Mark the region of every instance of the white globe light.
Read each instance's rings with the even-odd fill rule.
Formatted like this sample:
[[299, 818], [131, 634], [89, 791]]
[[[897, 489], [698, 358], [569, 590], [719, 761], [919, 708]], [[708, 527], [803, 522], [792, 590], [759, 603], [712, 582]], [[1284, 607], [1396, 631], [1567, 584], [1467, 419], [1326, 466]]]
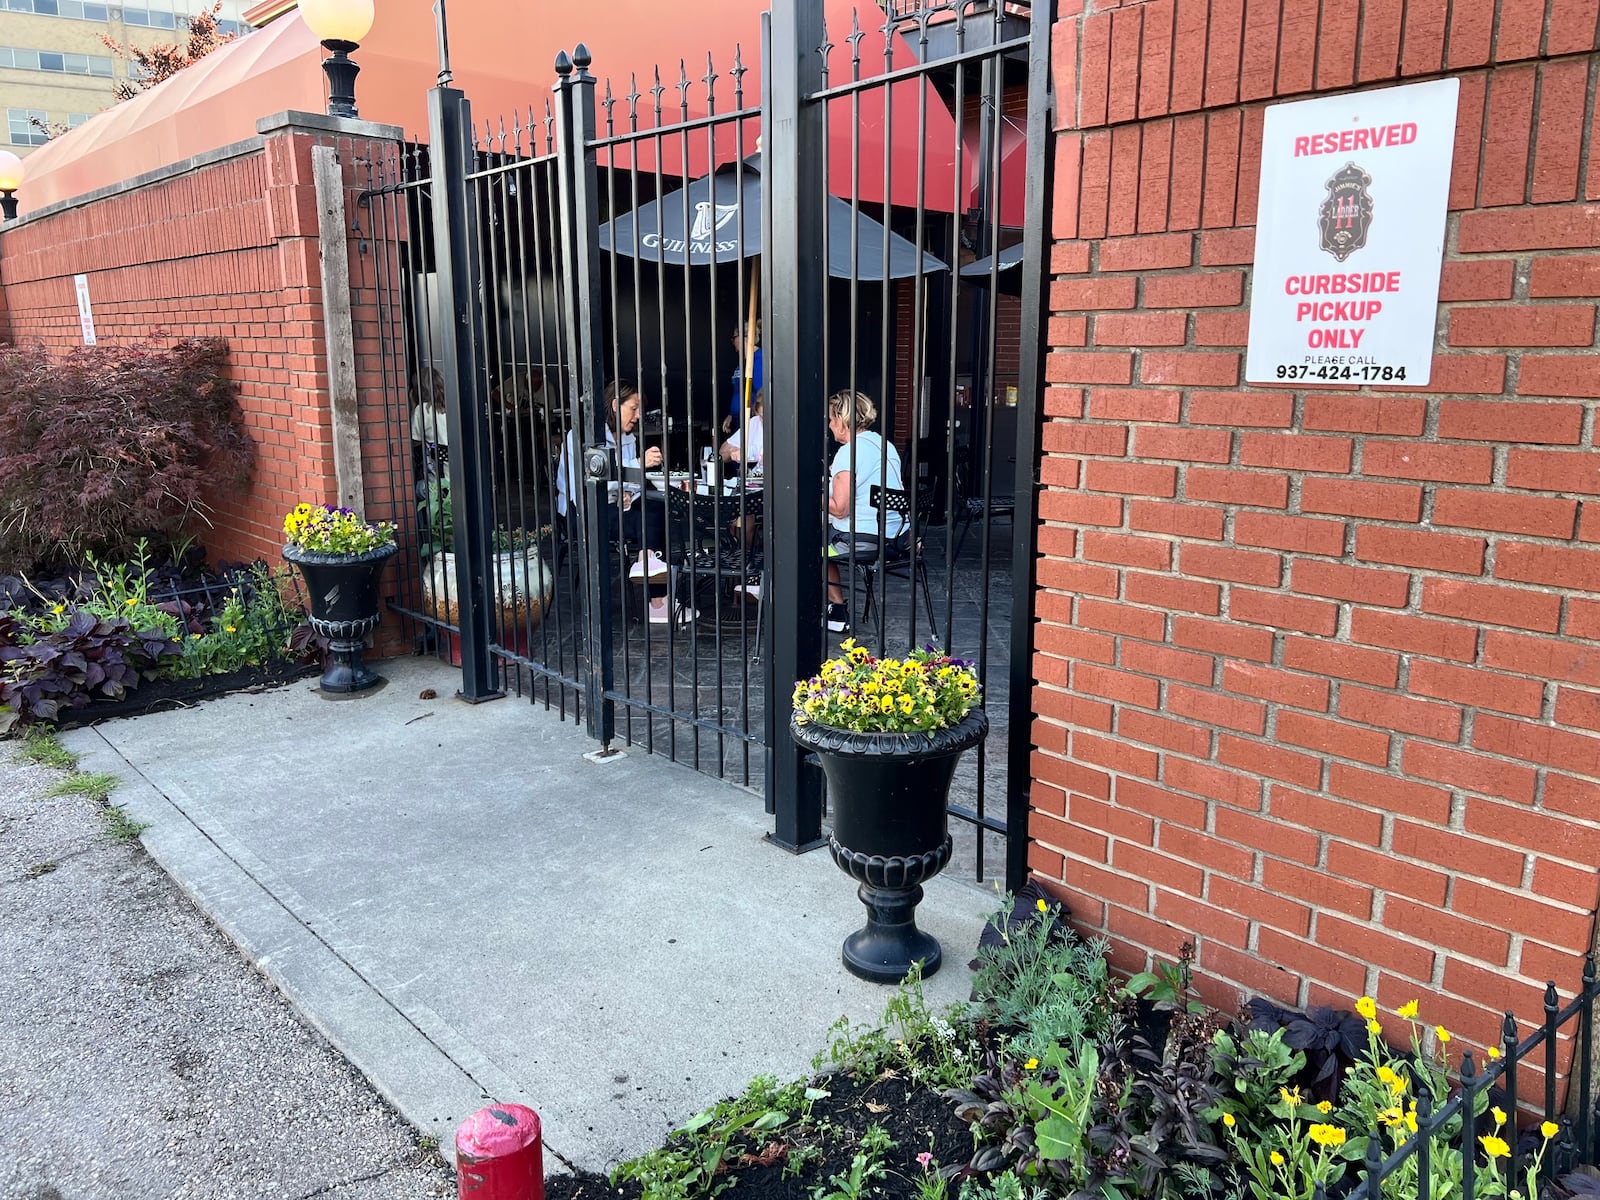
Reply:
[[25, 167], [21, 158], [9, 151], [0, 151], [0, 191], [15, 191], [20, 187], [25, 175]]
[[371, 30], [375, 17], [374, 0], [300, 0], [299, 11], [307, 25], [321, 41], [340, 41], [359, 44]]

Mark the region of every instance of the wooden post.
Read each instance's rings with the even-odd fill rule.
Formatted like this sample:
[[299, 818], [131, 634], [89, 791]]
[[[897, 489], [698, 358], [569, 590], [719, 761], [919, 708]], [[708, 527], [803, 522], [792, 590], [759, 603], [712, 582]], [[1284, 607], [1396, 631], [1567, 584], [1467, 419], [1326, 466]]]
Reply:
[[321, 288], [333, 455], [338, 504], [364, 516], [364, 492], [351, 308], [346, 210], [342, 170], [337, 150], [330, 146], [316, 146], [311, 149], [313, 177], [318, 210]]

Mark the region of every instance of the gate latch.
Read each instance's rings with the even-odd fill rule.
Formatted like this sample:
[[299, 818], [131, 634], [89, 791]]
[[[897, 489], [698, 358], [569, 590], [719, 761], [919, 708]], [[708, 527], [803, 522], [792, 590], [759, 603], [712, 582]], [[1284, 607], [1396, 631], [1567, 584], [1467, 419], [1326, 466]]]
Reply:
[[585, 475], [590, 481], [606, 481], [614, 478], [614, 447], [608, 444], [599, 444], [586, 447], [583, 458]]

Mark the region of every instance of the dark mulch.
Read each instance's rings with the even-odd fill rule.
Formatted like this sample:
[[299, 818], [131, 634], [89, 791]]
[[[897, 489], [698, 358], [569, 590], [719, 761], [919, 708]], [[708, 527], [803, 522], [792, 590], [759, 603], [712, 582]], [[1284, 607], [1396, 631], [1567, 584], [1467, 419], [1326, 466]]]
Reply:
[[[780, 1129], [776, 1141], [753, 1151], [731, 1167], [729, 1175], [736, 1186], [731, 1195], [741, 1200], [808, 1200], [817, 1185], [831, 1191], [830, 1179], [849, 1170], [862, 1134], [873, 1125], [882, 1126], [896, 1145], [882, 1158], [890, 1173], [874, 1190], [876, 1197], [905, 1198], [914, 1195], [914, 1180], [924, 1172], [915, 1157], [930, 1150], [937, 1164], [966, 1163], [974, 1147], [969, 1126], [954, 1116], [953, 1105], [935, 1092], [891, 1072], [868, 1081], [837, 1074], [816, 1084], [832, 1093], [813, 1105], [809, 1130]], [[586, 1172], [575, 1175], [552, 1175], [545, 1180], [545, 1200], [639, 1200], [640, 1186], [631, 1181], [614, 1188], [604, 1176]], [[788, 1151], [814, 1145], [823, 1155], [791, 1177], [783, 1176]]]
[[196, 703], [234, 692], [264, 690], [321, 672], [318, 664], [274, 662], [263, 666], [189, 679], [164, 679], [144, 682], [119, 701], [96, 701], [84, 707], [62, 711], [57, 728], [66, 729], [91, 725], [103, 720], [141, 715], [151, 712], [189, 707]]

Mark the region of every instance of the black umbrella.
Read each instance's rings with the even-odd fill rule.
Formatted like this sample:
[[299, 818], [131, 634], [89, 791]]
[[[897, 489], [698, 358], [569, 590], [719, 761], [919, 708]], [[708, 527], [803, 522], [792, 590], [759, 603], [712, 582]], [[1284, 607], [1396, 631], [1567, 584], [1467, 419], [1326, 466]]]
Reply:
[[992, 255], [977, 260], [961, 268], [959, 273], [962, 278], [969, 280], [981, 287], [986, 285], [992, 275], [997, 275], [998, 289], [1003, 294], [1020, 295], [1021, 286], [1020, 267], [1023, 260], [1023, 244], [1019, 242]]
[[[688, 187], [646, 204], [601, 226], [601, 247], [644, 260], [682, 266], [706, 266], [729, 263], [762, 254], [760, 154], [745, 158], [742, 173], [731, 165], [692, 182]], [[849, 203], [830, 195], [828, 199], [828, 269], [830, 276], [868, 281], [884, 280], [884, 244], [888, 238], [888, 278], [906, 278], [918, 273], [919, 253], [915, 245], [867, 215], [854, 213]], [[920, 252], [922, 273], [945, 271], [948, 267], [933, 255]], [[852, 227], [855, 235], [856, 263], [851, 263]]]

